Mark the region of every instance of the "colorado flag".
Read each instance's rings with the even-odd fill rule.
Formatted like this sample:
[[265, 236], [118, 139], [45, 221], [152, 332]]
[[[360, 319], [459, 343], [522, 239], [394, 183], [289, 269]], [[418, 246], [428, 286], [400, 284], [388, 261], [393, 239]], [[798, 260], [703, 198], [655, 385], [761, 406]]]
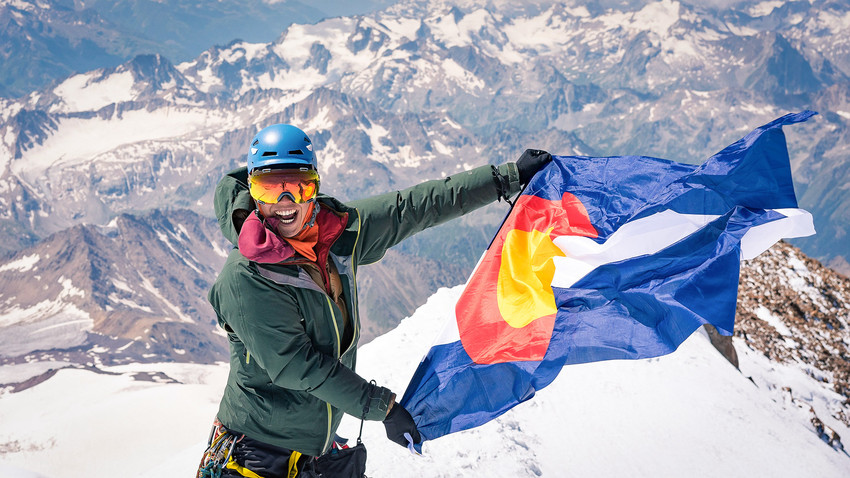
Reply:
[[455, 308], [456, 317], [420, 364], [401, 402], [414, 418], [424, 440], [481, 425], [533, 396], [535, 391], [549, 385], [565, 364], [654, 357], [672, 352], [701, 325], [709, 323], [728, 336], [733, 333], [740, 260], [753, 258], [781, 239], [814, 234], [811, 214], [798, 209], [782, 126], [808, 120], [815, 112], [806, 111], [784, 116], [748, 134], [698, 166], [639, 156], [596, 158], [559, 155], [534, 177], [521, 195], [470, 278]]

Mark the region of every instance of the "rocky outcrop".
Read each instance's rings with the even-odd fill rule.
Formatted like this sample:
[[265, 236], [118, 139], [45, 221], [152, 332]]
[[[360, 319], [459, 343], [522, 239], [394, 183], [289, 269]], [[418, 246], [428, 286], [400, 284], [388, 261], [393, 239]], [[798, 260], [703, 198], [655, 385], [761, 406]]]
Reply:
[[746, 346], [758, 351], [771, 360], [783, 363], [795, 363], [806, 369], [809, 374], [845, 398], [842, 409], [835, 412], [835, 418], [850, 426], [850, 280], [805, 255], [798, 249], [784, 242], [780, 243], [753, 260], [745, 262], [741, 271], [735, 333]]

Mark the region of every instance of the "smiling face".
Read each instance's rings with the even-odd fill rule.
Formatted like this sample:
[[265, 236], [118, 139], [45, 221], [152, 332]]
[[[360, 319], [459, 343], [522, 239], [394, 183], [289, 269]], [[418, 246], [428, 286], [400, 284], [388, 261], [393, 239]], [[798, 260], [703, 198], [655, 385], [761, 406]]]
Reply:
[[276, 218], [279, 220], [277, 228], [278, 234], [284, 238], [290, 238], [295, 236], [301, 231], [306, 220], [311, 207], [311, 202], [297, 203], [293, 202], [289, 197], [284, 197], [281, 201], [273, 204], [258, 203], [258, 207], [263, 216], [267, 218]]

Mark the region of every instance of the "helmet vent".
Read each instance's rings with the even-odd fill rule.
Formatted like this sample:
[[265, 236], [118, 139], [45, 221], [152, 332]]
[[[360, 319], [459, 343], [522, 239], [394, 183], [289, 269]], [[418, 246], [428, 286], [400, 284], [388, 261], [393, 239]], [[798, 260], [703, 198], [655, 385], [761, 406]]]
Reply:
[[271, 151], [266, 151], [261, 155], [264, 157], [269, 156], [273, 156], [277, 155], [277, 152]]
[[259, 142], [258, 138], [257, 140], [256, 138], [252, 144], [252, 146], [256, 146]]
[[290, 149], [289, 154], [293, 154], [302, 155], [304, 154], [302, 150], [298, 149], [299, 150], [291, 150]]

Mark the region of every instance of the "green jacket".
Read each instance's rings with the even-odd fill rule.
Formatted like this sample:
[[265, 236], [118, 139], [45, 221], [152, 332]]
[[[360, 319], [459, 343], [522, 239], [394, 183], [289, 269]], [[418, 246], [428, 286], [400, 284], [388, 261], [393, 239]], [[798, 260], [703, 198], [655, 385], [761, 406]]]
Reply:
[[[353, 331], [351, 343], [341, 343], [343, 323], [340, 309], [300, 266], [284, 263], [269, 265], [249, 261], [234, 247], [208, 296], [220, 324], [227, 332], [230, 348], [230, 372], [218, 414], [219, 419], [225, 427], [266, 443], [316, 456], [328, 450], [343, 413], [370, 420], [384, 420], [392, 393], [388, 389], [374, 385], [354, 372], [360, 328], [356, 282], [358, 266], [373, 263], [381, 259], [389, 248], [416, 233], [460, 216], [519, 190], [519, 178], [514, 162], [497, 167], [486, 166], [438, 180], [429, 181], [407, 189], [344, 204], [330, 197], [319, 196], [320, 205], [348, 216], [345, 228], [330, 248], [329, 260], [333, 260], [342, 280], [344, 298]], [[214, 204], [221, 230], [234, 246], [238, 244], [238, 236], [244, 217], [256, 207], [248, 194], [246, 168], [240, 168], [227, 174], [216, 187]]]

